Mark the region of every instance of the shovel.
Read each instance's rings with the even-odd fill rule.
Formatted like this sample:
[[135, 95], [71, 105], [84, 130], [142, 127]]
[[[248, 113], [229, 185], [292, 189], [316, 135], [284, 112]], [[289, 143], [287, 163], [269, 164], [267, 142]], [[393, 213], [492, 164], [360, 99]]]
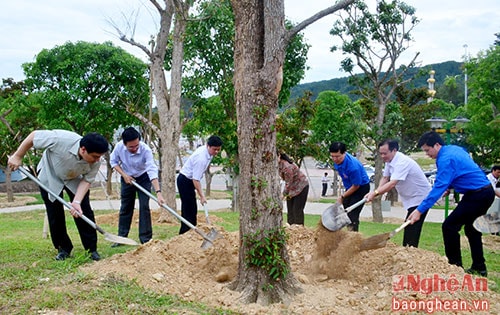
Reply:
[[484, 233], [496, 233], [500, 232], [500, 218], [497, 213], [492, 214], [490, 213], [491, 214], [486, 214], [479, 217], [475, 219], [473, 223], [473, 227], [478, 231]]
[[[215, 228], [211, 227], [211, 229], [208, 235], [210, 239], [215, 239], [219, 237], [219, 234]], [[205, 211], [206, 222], [208, 226], [211, 226], [211, 222], [210, 221], [208, 212], [207, 203], [205, 203], [204, 205], [203, 203], [204, 213]]]
[[[187, 225], [190, 228], [203, 237], [204, 240], [201, 246], [202, 249], [206, 249], [211, 247], [213, 245], [213, 241], [217, 238], [212, 235], [208, 236], [180, 215], [174, 210], [169, 207], [165, 204], [161, 204], [161, 206], [174, 216], [180, 221]], [[158, 203], [158, 199], [148, 191], [134, 181], [132, 181], [133, 185]]]
[[411, 222], [412, 221], [406, 221], [400, 226], [394, 230], [390, 232], [377, 235], [368, 238], [364, 240], [363, 241], [360, 247], [361, 250], [367, 250], [380, 248], [385, 247], [388, 240], [392, 238], [399, 232], [408, 226]]
[[352, 223], [348, 215], [349, 212], [366, 202], [366, 199], [361, 199], [361, 200], [350, 206], [344, 210], [343, 205], [338, 203], [332, 205], [325, 209], [322, 215], [322, 223], [325, 228], [331, 231], [336, 231], [347, 225]]
[[[82, 214], [79, 214], [79, 217], [83, 219], [87, 223], [103, 235], [106, 240], [115, 243], [123, 244], [128, 245], [138, 245], [140, 244], [131, 239], [124, 237], [111, 234], [105, 231], [94, 222]], [[69, 209], [73, 208], [70, 203], [66, 201], [57, 194], [48, 189], [38, 178], [34, 176], [22, 167], [17, 168], [25, 175], [54, 197], [61, 203]]]

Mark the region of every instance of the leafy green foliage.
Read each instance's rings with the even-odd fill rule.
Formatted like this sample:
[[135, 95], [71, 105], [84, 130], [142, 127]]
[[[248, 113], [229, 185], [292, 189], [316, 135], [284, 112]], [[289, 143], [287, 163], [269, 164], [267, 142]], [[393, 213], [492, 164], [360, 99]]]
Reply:
[[324, 160], [328, 159], [328, 148], [331, 143], [337, 141], [343, 142], [347, 144], [351, 147], [355, 148], [359, 142], [364, 125], [361, 119], [362, 113], [362, 108], [357, 104], [353, 104], [348, 97], [337, 92], [331, 91], [325, 91], [320, 93], [316, 101], [318, 104], [316, 114], [311, 122], [311, 128], [312, 132], [311, 141], [315, 143], [322, 148]]
[[467, 142], [473, 145], [473, 156], [476, 162], [486, 166], [493, 164], [500, 164], [500, 91], [498, 87], [500, 82], [500, 46], [493, 46], [486, 51], [480, 53], [466, 64], [466, 68], [470, 77], [469, 85], [470, 91], [469, 104], [467, 104], [467, 115], [471, 120], [465, 128], [467, 133]]
[[321, 150], [310, 136], [311, 127], [311, 121], [315, 116], [318, 102], [311, 102], [310, 98], [311, 94], [307, 93], [292, 106], [283, 111], [276, 119], [277, 141], [277, 149], [281, 152], [286, 152], [299, 166], [304, 156], [317, 156]]
[[[25, 93], [25, 86], [23, 82], [15, 82], [10, 79], [4, 80], [0, 90], [0, 114], [2, 118], [0, 125], [0, 145], [3, 149], [0, 153], [0, 165], [7, 165], [8, 156], [16, 150], [20, 143], [33, 129], [37, 129], [39, 125], [36, 117], [39, 110], [38, 95], [29, 95]], [[32, 157], [30, 151], [29, 153], [33, 166], [39, 161]]]
[[48, 129], [69, 129], [81, 134], [93, 131], [99, 132], [110, 139], [114, 130], [121, 125], [126, 125], [137, 121], [125, 110], [128, 108], [145, 112], [147, 108], [149, 94], [147, 74], [147, 64], [109, 42], [102, 44], [79, 42], [75, 43], [69, 42], [51, 49], [44, 49], [37, 56], [35, 62], [23, 64], [24, 71], [27, 78], [25, 82], [28, 90], [32, 93], [37, 93], [40, 98], [40, 110], [38, 116], [41, 124]]
[[274, 281], [278, 281], [286, 276], [290, 271], [288, 266], [283, 258], [283, 252], [285, 249], [288, 236], [284, 227], [278, 227], [273, 229], [265, 231], [258, 231], [251, 235], [244, 235], [243, 238], [244, 245], [248, 248], [245, 258], [245, 262], [248, 267], [256, 267], [265, 270]]

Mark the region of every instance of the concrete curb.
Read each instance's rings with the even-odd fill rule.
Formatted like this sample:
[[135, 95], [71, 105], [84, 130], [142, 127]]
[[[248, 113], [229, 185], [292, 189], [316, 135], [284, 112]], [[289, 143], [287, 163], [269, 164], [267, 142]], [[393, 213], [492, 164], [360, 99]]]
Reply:
[[[91, 202], [92, 208], [95, 210], [104, 210], [119, 211], [120, 207], [120, 200], [96, 200]], [[311, 202], [307, 202], [304, 212], [307, 214], [320, 215], [330, 205], [327, 203]], [[222, 209], [230, 209], [232, 201], [228, 199], [210, 199], [207, 205], [208, 209], [212, 211]], [[33, 205], [16, 207], [2, 208], [0, 209], [0, 213], [8, 213], [28, 211], [39, 210], [44, 210], [45, 208], [43, 204]], [[392, 206], [389, 211], [383, 211], [383, 218], [397, 218], [402, 220], [405, 218], [407, 211], [403, 208], [399, 206]], [[433, 210], [431, 209], [426, 218], [426, 222], [436, 222], [441, 223], [444, 219], [444, 212], [440, 210]], [[371, 218], [372, 216], [371, 204], [365, 204], [360, 215], [363, 218]], [[151, 201], [150, 205], [153, 210], [159, 208], [157, 202]], [[180, 209], [180, 201], [178, 198], [177, 203], [177, 209]], [[286, 214], [286, 204], [284, 202], [283, 209]], [[200, 206], [200, 211], [203, 211]], [[137, 201], [136, 204], [138, 206]]]

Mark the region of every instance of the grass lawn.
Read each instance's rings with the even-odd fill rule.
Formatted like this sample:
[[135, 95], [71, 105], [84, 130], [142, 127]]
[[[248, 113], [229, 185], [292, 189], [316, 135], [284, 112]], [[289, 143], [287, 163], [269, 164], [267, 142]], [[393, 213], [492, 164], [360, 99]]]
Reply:
[[[66, 305], [73, 304], [81, 305], [81, 314], [232, 314], [231, 312], [185, 301], [175, 296], [167, 296], [146, 290], [132, 281], [125, 281], [120, 279], [108, 280], [102, 285], [96, 286], [92, 285], [87, 276], [79, 272], [79, 267], [91, 262], [81, 245], [74, 223], [67, 216], [68, 230], [75, 246], [71, 259], [61, 262], [53, 260], [56, 253], [49, 239], [42, 238], [44, 211], [31, 211], [6, 214], [0, 214], [0, 237], [1, 241], [0, 270], [0, 314], [16, 314], [39, 313], [45, 310], [67, 309]], [[434, 223], [425, 223], [419, 247], [444, 255], [440, 224]], [[485, 254], [491, 279], [498, 285], [490, 289], [498, 292], [500, 261], [498, 251], [486, 250]], [[367, 222], [363, 221], [360, 225], [360, 230], [366, 237], [391, 231], [398, 226], [393, 224]], [[114, 248], [99, 234], [98, 250], [104, 259], [131, 249], [127, 246]], [[225, 221], [220, 224], [226, 231], [238, 231], [238, 213], [226, 212], [211, 212]], [[178, 225], [162, 225], [154, 227], [155, 239], [167, 239], [178, 234]], [[305, 225], [314, 229], [320, 220], [320, 215], [305, 215]], [[463, 255], [465, 267], [470, 265], [470, 252], [464, 248]], [[116, 226], [102, 224], [102, 228], [111, 234], [116, 234]], [[402, 242], [402, 232], [392, 239], [397, 245]], [[132, 224], [131, 237], [136, 239], [137, 227]], [[109, 211], [96, 211], [96, 215], [109, 214]], [[73, 289], [67, 291], [68, 285]]]

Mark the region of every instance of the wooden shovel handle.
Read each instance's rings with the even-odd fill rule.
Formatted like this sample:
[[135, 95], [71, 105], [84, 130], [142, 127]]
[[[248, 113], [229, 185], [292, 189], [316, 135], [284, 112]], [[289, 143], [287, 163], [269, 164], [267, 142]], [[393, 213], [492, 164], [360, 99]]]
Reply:
[[408, 226], [411, 222], [412, 221], [407, 221], [405, 222], [393, 232], [397, 233], [399, 232]]

